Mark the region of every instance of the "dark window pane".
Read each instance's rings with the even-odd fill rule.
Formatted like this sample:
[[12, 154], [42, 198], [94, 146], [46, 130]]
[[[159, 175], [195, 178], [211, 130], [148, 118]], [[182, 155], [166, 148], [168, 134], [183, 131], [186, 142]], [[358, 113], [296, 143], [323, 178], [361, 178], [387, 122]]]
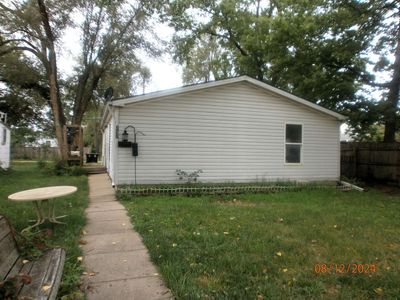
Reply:
[[285, 155], [286, 159], [286, 163], [300, 163], [301, 155], [301, 145], [286, 145], [286, 151]]
[[286, 124], [286, 142], [289, 143], [302, 143], [302, 125]]

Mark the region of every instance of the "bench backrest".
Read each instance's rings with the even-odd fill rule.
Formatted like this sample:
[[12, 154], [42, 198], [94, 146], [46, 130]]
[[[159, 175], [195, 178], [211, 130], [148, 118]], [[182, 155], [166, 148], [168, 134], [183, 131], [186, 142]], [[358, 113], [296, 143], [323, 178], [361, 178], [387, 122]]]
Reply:
[[4, 280], [7, 276], [10, 271], [19, 258], [19, 254], [14, 237], [11, 231], [10, 225], [8, 224], [7, 220], [4, 216], [0, 215], [0, 280]]

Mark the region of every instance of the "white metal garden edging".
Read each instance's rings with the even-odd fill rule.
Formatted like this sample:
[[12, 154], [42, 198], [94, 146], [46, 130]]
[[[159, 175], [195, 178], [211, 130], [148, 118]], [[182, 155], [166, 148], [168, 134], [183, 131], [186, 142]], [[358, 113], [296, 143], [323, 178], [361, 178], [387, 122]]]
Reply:
[[222, 186], [200, 187], [189, 186], [185, 187], [134, 187], [118, 187], [118, 193], [138, 196], [155, 195], [202, 195], [225, 194], [254, 193], [264, 192], [269, 193], [287, 191], [314, 190], [330, 189], [334, 188], [339, 190], [346, 191], [354, 189], [358, 190], [356, 187], [350, 184], [328, 185], [308, 185], [302, 184], [304, 185], [275, 186], [274, 185], [268, 186]]
[[348, 188], [352, 189], [362, 192], [364, 191], [364, 189], [353, 184], [343, 181], [340, 182], [343, 186], [350, 187]]

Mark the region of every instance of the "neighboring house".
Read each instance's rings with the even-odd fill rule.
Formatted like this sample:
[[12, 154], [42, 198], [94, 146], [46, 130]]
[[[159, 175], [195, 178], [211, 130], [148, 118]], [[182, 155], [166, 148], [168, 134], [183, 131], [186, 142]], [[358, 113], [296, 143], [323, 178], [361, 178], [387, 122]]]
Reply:
[[10, 130], [9, 128], [6, 124], [6, 114], [1, 112], [0, 113], [0, 168], [7, 169], [10, 167]]
[[[129, 184], [135, 182], [135, 166], [138, 184], [162, 183], [178, 183], [176, 168], [191, 172], [198, 169], [204, 170], [199, 179], [203, 182], [249, 182], [279, 180], [338, 180], [340, 176], [340, 125], [346, 117], [259, 81], [246, 76], [234, 78], [130, 97], [107, 102], [102, 120], [103, 140], [103, 163], [106, 167], [114, 185]], [[137, 135], [138, 156], [134, 157], [129, 143], [123, 142], [125, 128], [128, 135], [128, 141], [133, 142], [134, 129], [127, 126], [133, 126], [145, 135]]]

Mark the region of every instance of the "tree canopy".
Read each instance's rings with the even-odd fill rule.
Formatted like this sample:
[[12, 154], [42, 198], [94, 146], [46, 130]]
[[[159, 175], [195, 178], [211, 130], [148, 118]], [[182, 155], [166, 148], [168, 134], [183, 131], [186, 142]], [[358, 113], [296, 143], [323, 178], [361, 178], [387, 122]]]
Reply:
[[[53, 128], [51, 122], [45, 121], [48, 117], [47, 110], [47, 102], [49, 99], [49, 90], [42, 85], [45, 80], [37, 69], [27, 67], [30, 63], [25, 56], [20, 53], [13, 53], [6, 56], [0, 56], [0, 83], [4, 85], [0, 92], [0, 111], [8, 113], [8, 123], [13, 125], [13, 144], [34, 142], [39, 136], [53, 136]], [[25, 77], [20, 75], [25, 73]]]
[[[49, 106], [56, 136], [61, 147], [65, 142], [61, 130], [66, 123], [81, 124], [87, 111], [93, 106], [98, 112], [99, 99], [109, 85], [113, 86], [117, 96], [129, 95], [136, 86], [143, 91], [151, 75], [137, 56], [138, 51], [144, 50], [148, 54], [156, 56], [161, 52], [151, 41], [158, 40], [151, 27], [151, 18], [158, 12], [176, 29], [172, 43], [174, 60], [184, 66], [183, 77], [184, 83], [194, 83], [246, 74], [316, 103], [347, 115], [352, 133], [360, 139], [377, 139], [381, 136], [386, 141], [393, 141], [399, 128], [400, 46], [400, 2], [393, 0], [192, 0], [157, 1], [51, 0], [20, 0], [0, 2], [0, 109], [8, 110], [14, 123], [22, 125], [22, 116], [26, 116], [24, 126], [31, 122], [42, 123]], [[79, 51], [73, 63], [75, 67], [72, 74], [62, 74], [58, 67], [60, 56], [65, 50], [63, 36], [72, 29], [80, 38]], [[13, 115], [13, 109], [23, 111]]]
[[[18, 55], [25, 58], [19, 61], [24, 64], [25, 73], [20, 73], [11, 80], [2, 74], [0, 79], [7, 87], [20, 88], [26, 88], [28, 82], [32, 83], [30, 88], [36, 90], [45, 101], [50, 104], [55, 131], [59, 146], [63, 150], [65, 143], [62, 131], [63, 126], [68, 122], [77, 125], [81, 124], [85, 113], [89, 108], [96, 94], [112, 83], [121, 94], [128, 94], [132, 88], [134, 74], [143, 72], [143, 68], [137, 54], [138, 49], [145, 49], [148, 54], [157, 55], [158, 51], [150, 41], [149, 37], [152, 33], [149, 23], [150, 18], [159, 5], [158, 1], [114, 1], [91, 0], [85, 1], [75, 0], [63, 1], [28, 0], [10, 2], [6, 4], [0, 3], [0, 56], [5, 65], [13, 65], [13, 56]], [[75, 30], [80, 36], [80, 51], [73, 74], [69, 77], [59, 73], [58, 65], [59, 57], [63, 50], [62, 38], [67, 30]], [[40, 75], [40, 81], [29, 80], [30, 73]], [[64, 160], [67, 154], [61, 152]]]
[[[399, 4], [395, 1], [371, 0], [362, 1], [348, 0], [313, 0], [309, 1], [287, 0], [280, 1], [246, 0], [198, 1], [176, 0], [171, 3], [170, 22], [176, 31], [174, 39], [176, 61], [184, 63], [185, 69], [184, 73], [200, 79], [206, 79], [205, 72], [217, 79], [225, 76], [222, 70], [231, 68], [227, 75], [239, 75], [246, 74], [331, 109], [335, 109], [350, 116], [350, 123], [357, 132], [368, 130], [374, 123], [382, 121], [383, 115], [386, 120], [385, 141], [394, 138], [392, 133], [387, 133], [398, 120], [398, 104], [392, 99], [398, 99], [398, 91], [391, 89], [397, 97], [383, 99], [375, 99], [362, 90], [367, 86], [389, 89], [389, 84], [376, 82], [374, 75], [369, 69], [373, 62], [369, 56], [373, 51], [382, 57], [376, 64], [375, 71], [383, 70], [392, 72], [392, 78], [396, 78], [396, 62], [391, 64], [388, 55], [397, 53], [399, 22]], [[204, 54], [210, 55], [213, 48], [207, 45], [211, 39], [220, 56], [217, 63], [202, 65]], [[360, 106], [364, 108], [365, 114], [357, 110]], [[356, 126], [361, 122], [362, 126]]]

